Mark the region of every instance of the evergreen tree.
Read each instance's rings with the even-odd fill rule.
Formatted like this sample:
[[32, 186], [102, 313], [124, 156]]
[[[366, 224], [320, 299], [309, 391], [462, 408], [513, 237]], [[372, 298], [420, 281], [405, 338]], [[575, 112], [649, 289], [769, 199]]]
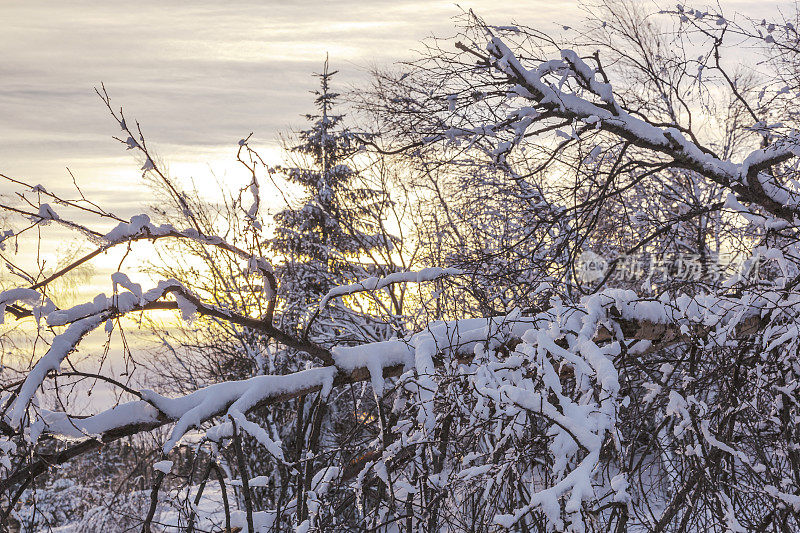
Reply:
[[391, 248], [391, 241], [380, 227], [380, 216], [389, 202], [384, 192], [360, 186], [360, 174], [354, 167], [354, 158], [363, 145], [358, 136], [343, 124], [344, 115], [334, 112], [339, 94], [331, 90], [330, 80], [339, 71], [330, 71], [326, 57], [323, 72], [315, 75], [320, 81], [320, 88], [314, 91], [317, 113], [304, 115], [312, 127], [297, 132], [296, 143], [287, 148], [295, 165], [281, 169], [290, 182], [301, 187], [305, 194], [299, 206], [286, 208], [275, 215], [275, 234], [270, 246], [284, 261], [280, 266], [282, 313], [286, 326], [301, 327], [311, 310], [325, 293], [335, 286], [372, 274], [376, 267], [361, 261], [370, 252], [380, 247]]
[[[280, 280], [278, 309], [275, 317], [285, 331], [295, 330], [298, 335], [307, 335], [318, 344], [328, 344], [337, 338], [347, 337], [352, 342], [365, 342], [350, 330], [343, 331], [340, 324], [354, 323], [352, 312], [330, 305], [318, 316], [319, 300], [333, 287], [373, 275], [384, 266], [369, 256], [371, 252], [391, 250], [392, 242], [381, 227], [381, 219], [389, 202], [385, 192], [366, 187], [354, 160], [363, 145], [356, 134], [343, 124], [344, 115], [336, 112], [338, 93], [331, 90], [331, 78], [338, 72], [329, 70], [327, 57], [322, 73], [316, 74], [321, 84], [314, 92], [316, 112], [305, 115], [311, 126], [295, 133], [294, 142], [286, 142], [292, 165], [279, 169], [291, 183], [301, 188], [303, 195], [297, 206], [289, 206], [274, 215], [274, 235], [269, 247], [277, 255], [276, 278]], [[324, 458], [344, 465], [352, 459], [338, 436], [346, 434], [354, 438], [353, 428], [358, 427], [364, 441], [372, 441], [376, 436], [371, 428], [358, 424], [355, 407], [345, 398], [327, 402], [319, 395], [301, 399], [295, 410], [301, 418], [282, 424], [281, 440], [289, 444], [290, 459], [306, 466], [297, 469], [292, 487], [300, 508], [304, 510], [313, 472], [320, 468]], [[281, 347], [274, 353], [274, 359], [296, 369], [304, 367], [309, 357], [289, 347]], [[387, 336], [386, 325], [365, 321], [360, 324], [374, 339], [376, 328], [382, 328], [380, 335]], [[249, 460], [268, 472], [271, 459], [267, 456], [256, 462], [252, 456]], [[369, 397], [359, 412], [369, 409]], [[312, 316], [318, 319], [308, 328]], [[267, 506], [276, 506], [277, 499]]]

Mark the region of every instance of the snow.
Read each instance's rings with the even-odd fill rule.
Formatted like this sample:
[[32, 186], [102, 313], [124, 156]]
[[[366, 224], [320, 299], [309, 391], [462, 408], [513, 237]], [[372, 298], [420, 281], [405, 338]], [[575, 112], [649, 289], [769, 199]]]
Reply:
[[36, 305], [42, 297], [40, 293], [32, 289], [20, 288], [15, 288], [0, 292], [0, 324], [4, 324], [4, 317], [7, 306], [20, 302], [26, 303], [32, 305]]
[[149, 217], [146, 213], [132, 216], [129, 223], [122, 222], [103, 236], [104, 247], [108, 247], [125, 242], [145, 238], [154, 240], [165, 237], [169, 237], [190, 239], [199, 243], [222, 248], [245, 259], [250, 260], [253, 256], [230, 244], [220, 237], [215, 235], [204, 235], [191, 228], [180, 230], [169, 224], [156, 225], [151, 222]]
[[[514, 417], [524, 412], [548, 421], [553, 485], [534, 490], [525, 504], [510, 514], [495, 516], [495, 523], [510, 528], [530, 511], [539, 509], [553, 524], [575, 521], [585, 501], [596, 498], [595, 487], [603, 444], [616, 426], [620, 385], [613, 359], [621, 353], [620, 343], [613, 340], [602, 345], [593, 341], [600, 324], [618, 320], [691, 327], [713, 326], [719, 331], [741, 322], [746, 317], [739, 300], [702, 295], [677, 301], [643, 300], [631, 291], [607, 290], [583, 299], [578, 307], [556, 306], [528, 318], [515, 311], [504, 317], [466, 319], [431, 323], [426, 329], [407, 338], [349, 346], [335, 346], [332, 350], [335, 366], [306, 369], [289, 375], [267, 375], [212, 385], [184, 396], [168, 398], [147, 390], [141, 392], [144, 399], [126, 403], [92, 416], [78, 419], [40, 408], [30, 434], [46, 433], [74, 439], [98, 435], [135, 423], [156, 427], [168, 420], [176, 423], [162, 451], [167, 454], [189, 430], [219, 417], [223, 421], [204, 430], [207, 438], [215, 443], [232, 437], [234, 425], [252, 436], [279, 461], [285, 462], [281, 442], [272, 440], [266, 430], [246, 418], [246, 413], [258, 404], [319, 389], [328, 394], [336, 376], [367, 369], [376, 395], [385, 394], [384, 370], [401, 365], [406, 373], [404, 388], [415, 397], [415, 416], [421, 433], [409, 435], [418, 440], [433, 437], [437, 426], [436, 401], [440, 388], [436, 358], [443, 357], [445, 363], [456, 355], [475, 354], [474, 368], [478, 368], [474, 384], [478, 393], [495, 404], [503, 416]], [[102, 295], [92, 302], [49, 313], [48, 322], [70, 325], [54, 341], [50, 351], [35, 366], [12, 409], [9, 421], [18, 423], [43, 372], [56, 367], [61, 357], [84, 331], [100, 323], [112, 300]], [[115, 275], [112, 280], [129, 291], [117, 295], [120, 308], [131, 309], [179, 287], [174, 281], [163, 282], [144, 294], [125, 276]], [[473, 453], [458, 472], [432, 475], [428, 482], [446, 487], [454, 478], [466, 482], [482, 482], [498, 469], [494, 463], [469, 465], [481, 456]], [[325, 493], [340, 473], [336, 468], [327, 467], [315, 473], [308, 499], [311, 525]], [[689, 401], [674, 390], [669, 390], [665, 416], [675, 418], [674, 434], [689, 431]], [[479, 363], [488, 348], [512, 337], [522, 339], [514, 354], [495, 364]], [[608, 482], [614, 502], [631, 502], [627, 477], [620, 472]], [[701, 425], [703, 439], [712, 446], [748, 461], [742, 454], [714, 437], [706, 420]], [[570, 367], [579, 391], [596, 393], [572, 396], [563, 388], [560, 373]], [[22, 298], [37, 303], [40, 296], [36, 291], [4, 292], [3, 301]], [[518, 369], [533, 364], [543, 384], [536, 388]], [[274, 524], [274, 512], [256, 513], [257, 524]], [[390, 478], [384, 462], [378, 461], [372, 466], [377, 476]], [[630, 353], [652, 349], [653, 341], [643, 340], [631, 348]], [[664, 381], [675, 371], [671, 364], [663, 363], [659, 369]], [[771, 305], [772, 298], [748, 301], [748, 308]], [[267, 485], [267, 476], [254, 476], [251, 486]], [[411, 495], [414, 487], [394, 486], [398, 494]], [[171, 466], [161, 460], [153, 468], [168, 473]], [[473, 413], [475, 417], [489, 416], [478, 404]], [[654, 396], [662, 392], [662, 386], [652, 383]], [[775, 338], [786, 339], [784, 331], [774, 331]], [[234, 523], [242, 523], [243, 514], [235, 514]]]
[[48, 203], [43, 203], [39, 206], [38, 215], [42, 221], [47, 221], [52, 220], [56, 221], [60, 220], [60, 218]]
[[32, 370], [28, 373], [10, 412], [9, 422], [12, 427], [18, 427], [26, 413], [28, 405], [50, 371], [58, 371], [64, 358], [73, 351], [82, 338], [105, 321], [106, 317], [101, 315], [94, 315], [77, 321], [71, 324], [66, 331], [54, 337], [50, 347], [44, 356], [37, 362]]
[[186, 323], [191, 323], [194, 319], [196, 315], [197, 311], [196, 305], [182, 295], [178, 293], [173, 293], [173, 296], [177, 304], [180, 311], [181, 316]]
[[284, 394], [295, 394], [300, 391], [322, 390], [323, 394], [330, 390], [337, 371], [332, 367], [310, 369], [283, 376], [269, 375], [258, 376], [242, 381], [233, 381], [218, 383], [196, 391], [185, 396], [172, 399], [161, 396], [152, 391], [143, 391], [145, 399], [176, 422], [171, 434], [163, 448], [166, 455], [191, 428], [199, 428], [202, 422], [227, 413], [235, 417], [237, 412], [244, 413], [262, 402], [279, 397]]
[[[21, 288], [0, 292], [0, 323], [7, 306], [21, 302], [50, 327], [36, 329], [49, 343], [14, 394], [3, 395], [4, 421], [34, 443], [44, 434], [67, 440], [115, 436], [174, 424], [161, 452], [167, 454], [190, 435], [215, 455], [238, 430], [282, 472], [307, 466], [314, 475], [307, 493], [308, 518], [294, 525], [298, 531], [314, 531], [333, 491], [353, 492], [361, 510], [368, 483], [383, 483], [380, 493], [418, 503], [428, 490], [439, 491], [454, 510], [465, 493], [483, 503], [502, 495], [512, 471], [521, 489], [493, 522], [512, 531], [534, 511], [550, 531], [584, 531], [586, 515], [602, 521], [606, 502], [637, 506], [647, 484], [628, 469], [645, 443], [630, 443], [621, 419], [640, 408], [652, 421], [659, 450], [641, 457], [661, 471], [664, 494], [675, 494], [683, 462], [701, 464], [722, 454], [748, 475], [772, 473], [771, 450], [754, 450], [748, 441], [719, 428], [728, 417], [752, 408], [766, 435], [787, 423], [778, 416], [787, 411], [796, 423], [798, 320], [800, 296], [785, 288], [797, 280], [796, 244], [774, 230], [789, 230], [795, 221], [771, 213], [748, 193], [756, 192], [789, 211], [800, 205], [797, 182], [791, 189], [763, 169], [800, 151], [794, 132], [765, 148], [749, 151], [739, 164], [714, 157], [681, 128], [654, 125], [624, 109], [611, 84], [575, 50], [559, 50], [553, 59], [525, 64], [499, 37], [489, 36], [488, 48], [495, 67], [510, 77], [502, 94], [516, 105], [498, 106], [501, 123], [443, 127], [427, 139], [453, 142], [488, 140], [483, 148], [502, 166], [530, 130], [555, 117], [564, 121], [563, 131], [550, 129], [559, 146], [586, 155], [590, 136], [604, 139], [582, 160], [599, 172], [617, 152], [612, 137], [630, 142], [656, 160], [664, 157], [722, 187], [718, 200], [749, 223], [745, 235], [755, 240], [771, 229], [767, 245], [755, 249], [750, 261], [768, 261], [771, 275], [755, 290], [741, 287], [740, 278], [726, 280], [717, 293], [700, 284], [687, 294], [666, 293], [646, 298], [631, 290], [605, 289], [581, 297], [562, 287], [552, 278], [524, 296], [537, 296], [535, 308], [494, 317], [459, 318], [460, 312], [445, 308], [440, 315], [454, 319], [426, 322], [421, 314], [399, 317], [396, 329], [340, 323], [333, 310], [322, 346], [331, 351], [333, 364], [318, 367], [304, 359], [282, 366], [265, 366], [259, 339], [240, 350], [258, 363], [258, 376], [215, 383], [174, 397], [143, 389], [140, 397], [84, 418], [50, 410], [36, 396], [86, 336], [103, 325], [110, 334], [116, 318], [172, 294], [184, 321], [207, 309], [179, 281], [164, 280], [148, 292], [122, 272], [112, 274], [113, 294], [60, 310], [39, 291]], [[356, 452], [368, 451], [366, 466], [343, 485], [339, 458], [307, 454], [289, 464], [273, 421], [257, 425], [252, 409], [317, 392], [327, 401], [335, 385], [368, 380], [375, 399], [364, 384], [359, 402], [393, 401], [391, 417], [380, 417], [380, 429]], [[263, 275], [266, 299], [277, 297], [271, 263], [213, 235], [152, 223], [146, 215], [136, 215], [104, 235], [101, 250], [138, 239], [184, 238], [226, 250], [248, 263], [246, 273]], [[764, 398], [733, 398], [742, 402], [721, 413], [711, 403], [718, 392], [714, 380], [696, 382], [680, 350], [698, 350], [701, 366], [710, 364], [708, 353], [732, 365], [724, 349], [750, 349], [756, 360], [743, 379]], [[319, 302], [320, 311], [335, 298], [384, 289], [398, 283], [422, 283], [463, 274], [455, 268], [430, 268], [367, 278], [330, 289]], [[774, 504], [800, 509], [796, 488], [788, 477], [779, 488], [762, 482], [747, 489]], [[740, 532], [745, 518], [729, 495], [719, 493], [715, 501], [727, 529]], [[440, 110], [446, 101], [452, 120], [469, 102], [446, 88], [432, 96]], [[202, 499], [197, 518], [208, 531], [219, 526], [220, 507]], [[260, 189], [255, 177], [247, 188], [253, 202], [245, 214], [253, 229], [258, 225]], [[258, 532], [277, 527], [278, 511], [267, 509], [253, 515]], [[0, 438], [0, 467], [11, 469], [16, 443]], [[454, 413], [456, 445], [442, 447], [442, 422]], [[568, 208], [550, 204], [540, 195], [532, 205], [564, 219]], [[529, 467], [519, 453], [532, 437], [542, 438]], [[276, 477], [270, 470], [250, 478], [250, 486], [268, 488]], [[39, 205], [38, 219], [66, 223], [46, 204]], [[220, 461], [232, 486], [241, 487], [235, 468]], [[704, 24], [726, 27], [733, 22], [714, 13]], [[172, 471], [172, 461], [160, 460], [152, 468], [165, 474]], [[737, 347], [743, 332], [755, 332], [752, 343]], [[246, 524], [240, 509], [231, 516], [235, 527]], [[757, 120], [756, 135], [775, 128]], [[166, 514], [162, 523], [177, 528], [177, 520]], [[351, 173], [347, 166], [336, 165], [331, 173]], [[653, 222], [640, 215], [637, 231]], [[570, 223], [552, 225], [550, 237]], [[633, 206], [632, 213], [650, 213], [647, 207]], [[554, 295], [539, 308], [545, 289]], [[142, 170], [156, 168], [148, 157]], [[299, 500], [289, 500], [288, 509], [299, 507]], [[708, 14], [691, 11], [699, 22]], [[395, 333], [415, 325], [415, 333]], [[664, 510], [653, 501], [654, 516]], [[262, 375], [282, 368], [287, 374]], [[129, 136], [128, 148], [140, 146]], [[472, 438], [469, 449], [457, 448]], [[515, 33], [528, 30], [497, 27]], [[297, 406], [307, 415], [308, 403]]]
[[169, 474], [173, 466], [173, 462], [168, 460], [163, 460], [153, 464], [154, 469], [165, 474]]
[[117, 292], [117, 287], [120, 286], [126, 289], [135, 295], [140, 301], [140, 306], [143, 302], [142, 299], [143, 297], [142, 288], [140, 284], [132, 282], [126, 274], [119, 272], [111, 274], [111, 278], [114, 292]]
[[[142, 391], [142, 400], [125, 403], [87, 418], [75, 419], [62, 414], [39, 409], [41, 431], [74, 439], [96, 435], [132, 424], [161, 425], [165, 419], [177, 422], [163, 452], [168, 453], [186, 432], [217, 416], [229, 416], [279, 460], [284, 460], [281, 444], [272, 440], [264, 430], [246, 419], [244, 413], [262, 402], [303, 391], [318, 390], [328, 393], [338, 372], [349, 374], [365, 367], [368, 371], [375, 393], [379, 396], [385, 392], [384, 369], [396, 366], [415, 370], [416, 380], [407, 385], [419, 398], [419, 423], [430, 431], [436, 423], [433, 402], [438, 386], [433, 377], [437, 372], [433, 359], [436, 354], [470, 354], [489, 339], [520, 338], [570, 365], [577, 376], [592, 376], [611, 399], [619, 393], [619, 383], [609, 355], [619, 351], [619, 344], [613, 343], [601, 348], [589, 339], [595, 334], [597, 321], [607, 320], [607, 310], [613, 306], [621, 319], [667, 324], [713, 324], [719, 331], [746, 318], [741, 312], [731, 316], [729, 310], [737, 307], [736, 301], [712, 300], [702, 296], [680, 303], [681, 312], [671, 305], [652, 300], [643, 301], [630, 291], [608, 290], [586, 299], [582, 309], [548, 311], [532, 317], [521, 317], [517, 312], [505, 317], [432, 323], [427, 329], [406, 339], [396, 339], [357, 346], [337, 346], [332, 349], [335, 366], [314, 368], [283, 376], [269, 375], [215, 384], [182, 397], [168, 398], [146, 390]], [[59, 368], [62, 360], [87, 333], [105, 322], [113, 304], [125, 312], [181, 286], [171, 279], [144, 293], [125, 276], [115, 274], [112, 280], [130, 291], [116, 295], [115, 302], [101, 294], [92, 302], [49, 313], [46, 320], [53, 326], [69, 324], [66, 330], [55, 337], [48, 351], [36, 364], [27, 377], [7, 416], [9, 423], [19, 426], [31, 400], [48, 372]], [[547, 415], [570, 429], [588, 449], [595, 445], [592, 434], [587, 432], [594, 422], [576, 426], [573, 418], [593, 420], [581, 407], [565, 408], [563, 416], [540, 395], [525, 393], [513, 387], [503, 386], [504, 398]], [[14, 289], [0, 293], [0, 302], [19, 301], [38, 302], [40, 293], [24, 289]], [[575, 350], [564, 348], [555, 343], [552, 336], [564, 328], [582, 333], [572, 342]], [[545, 384], [560, 395], [558, 371], [548, 364], [542, 367]], [[680, 415], [684, 408], [673, 390], [667, 414]], [[208, 437], [215, 441], [231, 435], [222, 425], [208, 430]], [[598, 406], [603, 416], [612, 416], [608, 403]], [[776, 333], [777, 341], [788, 338], [784, 332]], [[435, 277], [439, 272], [429, 271], [421, 277]]]
[[429, 267], [416, 272], [396, 272], [382, 278], [375, 277], [371, 277], [356, 283], [335, 287], [328, 292], [320, 301], [319, 308], [323, 309], [330, 300], [342, 296], [367, 291], [379, 290], [396, 283], [407, 282], [421, 283], [435, 280], [447, 276], [456, 276], [463, 273], [458, 269], [450, 268]]
[[[141, 305], [159, 299], [170, 289], [181, 286], [175, 279], [159, 282], [157, 287], [139, 297], [131, 292], [120, 294], [115, 298], [108, 298], [103, 294], [98, 295], [92, 302], [77, 305], [67, 310], [56, 310], [47, 315], [47, 323], [51, 326], [61, 326], [69, 324], [66, 330], [54, 337], [48, 350], [36, 363], [25, 379], [8, 416], [9, 423], [13, 426], [18, 426], [25, 415], [29, 404], [49, 372], [59, 370], [62, 362], [76, 347], [85, 336], [104, 323], [116, 312], [123, 314]], [[14, 296], [26, 295], [30, 298], [32, 293], [15, 293]]]
[[417, 382], [414, 387], [419, 401], [419, 409], [417, 418], [420, 425], [432, 439], [436, 420], [434, 409], [434, 397], [438, 387], [433, 378], [435, 374], [435, 367], [433, 361], [433, 357], [438, 351], [434, 336], [429, 333], [415, 335], [413, 342], [415, 367], [417, 376]]
[[[751, 167], [773, 160], [787, 157], [797, 151], [800, 140], [791, 137], [787, 142], [775, 143], [768, 148], [752, 150], [739, 164], [713, 157], [685, 138], [682, 132], [675, 128], [654, 126], [628, 113], [617, 104], [610, 84], [596, 80], [594, 69], [585, 63], [576, 52], [567, 49], [561, 50], [561, 59], [542, 62], [534, 69], [526, 69], [500, 37], [493, 37], [486, 48], [497, 60], [495, 67], [515, 80], [518, 72], [525, 80], [524, 91], [517, 90], [517, 94], [532, 100], [539, 106], [555, 106], [561, 112], [571, 115], [588, 124], [605, 124], [623, 132], [629, 138], [648, 145], [655, 151], [680, 154], [680, 158], [706, 171], [720, 183], [745, 183]], [[553, 73], [578, 77], [600, 101], [613, 107], [614, 113], [578, 95], [546, 82], [542, 78]], [[769, 174], [761, 173], [757, 176], [767, 197], [782, 205], [799, 205], [800, 196], [777, 184]], [[511, 147], [498, 143], [497, 153], [505, 153]], [[517, 137], [523, 134], [519, 129], [515, 129]]]
[[69, 417], [66, 413], [41, 410], [40, 419], [44, 424], [44, 428], [48, 433], [72, 439], [78, 439], [100, 435], [109, 431], [130, 425], [156, 426], [161, 424], [160, 412], [147, 402], [138, 400], [121, 404], [84, 418]]
[[262, 427], [246, 419], [244, 415], [239, 411], [234, 409], [229, 409], [228, 416], [235, 421], [238, 427], [256, 439], [258, 443], [268, 450], [271, 455], [281, 462], [285, 462], [284, 456], [280, 441], [273, 441]]

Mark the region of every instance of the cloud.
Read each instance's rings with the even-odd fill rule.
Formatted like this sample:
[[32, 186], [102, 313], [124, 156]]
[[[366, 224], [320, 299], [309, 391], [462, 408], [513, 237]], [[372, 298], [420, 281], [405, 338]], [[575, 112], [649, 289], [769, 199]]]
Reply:
[[[109, 90], [115, 106], [124, 105], [128, 118], [140, 121], [151, 145], [177, 171], [200, 182], [215, 178], [203, 174], [209, 165], [217, 174], [235, 173], [232, 148], [238, 139], [254, 130], [256, 142], [273, 147], [276, 133], [304, 123], [301, 114], [310, 111], [316, 80], [309, 75], [320, 68], [326, 52], [330, 53], [333, 67], [341, 71], [335, 84], [343, 90], [366, 79], [366, 65], [384, 65], [413, 56], [410, 50], [430, 34], [452, 34], [452, 17], [461, 13], [452, 1], [387, 0], [297, 1], [236, 1], [196, 0], [190, 4], [146, 0], [125, 4], [80, 0], [67, 3], [36, 1], [0, 4], [0, 20], [4, 21], [0, 44], [4, 59], [0, 71], [0, 171], [55, 188], [72, 186], [65, 167], [75, 170], [86, 195], [112, 202], [112, 207], [120, 208], [133, 197], [128, 193], [139, 187], [137, 165], [110, 137], [119, 131], [92, 89], [102, 81]], [[576, 11], [576, 4], [534, 0], [500, 3], [493, 0], [479, 0], [469, 5], [488, 18], [505, 23], [515, 16], [530, 16], [533, 24], [558, 19], [560, 15]], [[10, 191], [7, 183], [0, 182], [0, 194]]]

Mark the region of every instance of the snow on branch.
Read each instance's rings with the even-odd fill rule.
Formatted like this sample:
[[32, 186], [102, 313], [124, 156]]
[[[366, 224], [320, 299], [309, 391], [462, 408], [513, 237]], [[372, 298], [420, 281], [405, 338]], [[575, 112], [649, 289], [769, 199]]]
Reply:
[[[36, 309], [31, 313], [13, 307], [14, 302], [32, 303], [41, 298], [41, 293], [34, 299], [31, 294], [49, 283], [115, 246], [140, 240], [149, 240], [153, 241], [164, 238], [178, 238], [189, 239], [202, 244], [218, 247], [248, 261], [247, 271], [263, 276], [265, 280], [264, 289], [265, 294], [274, 306], [274, 298], [277, 292], [277, 284], [270, 264], [265, 258], [251, 254], [217, 236], [205, 235], [193, 229], [177, 230], [170, 224], [154, 225], [146, 214], [132, 216], [129, 223], [121, 222], [112, 231], [101, 237], [102, 244], [95, 250], [74, 261], [42, 280], [32, 285], [27, 289], [16, 289], [4, 292], [6, 300], [0, 299], [0, 324], [3, 323], [5, 312], [10, 311], [19, 319], [27, 314], [42, 314], [42, 309]], [[125, 274], [115, 273], [112, 277], [115, 289], [118, 284], [137, 293], [141, 293], [141, 287], [136, 288], [138, 284], [132, 284]], [[24, 294], [17, 291], [34, 291], [25, 293], [28, 297], [13, 296]], [[49, 300], [45, 298], [45, 304], [52, 306]]]
[[[178, 308], [186, 319], [196, 312], [228, 321], [232, 323], [262, 331], [274, 337], [278, 341], [305, 351], [327, 362], [333, 361], [329, 353], [316, 345], [295, 339], [264, 321], [247, 317], [206, 304], [175, 280], [162, 281], [155, 288], [143, 293], [137, 283], [133, 285], [124, 274], [116, 273], [113, 277], [114, 283], [125, 286], [131, 290], [108, 298], [103, 294], [99, 295], [91, 302], [77, 305], [65, 310], [51, 310], [44, 316], [49, 327], [68, 326], [65, 330], [54, 337], [48, 350], [36, 363], [25, 379], [7, 417], [9, 424], [15, 427], [20, 425], [34, 396], [50, 372], [59, 370], [62, 362], [78, 345], [83, 338], [108, 320], [138, 310]], [[37, 301], [41, 296], [38, 292], [28, 289], [13, 289], [0, 293], [0, 306], [16, 300]], [[33, 315], [39, 316], [43, 310], [52, 309], [49, 299], [44, 306], [34, 307]], [[158, 302], [169, 293], [175, 297], [175, 302]]]
[[92, 302], [75, 306], [67, 310], [54, 310], [46, 316], [48, 326], [63, 326], [69, 324], [66, 330], [54, 337], [48, 350], [37, 362], [27, 375], [8, 415], [9, 425], [16, 426], [20, 424], [35, 393], [41, 386], [49, 372], [59, 370], [62, 362], [77, 346], [86, 335], [111, 318], [138, 309], [161, 298], [169, 291], [181, 287], [177, 281], [172, 280], [161, 283], [155, 288], [141, 295], [130, 292], [120, 294], [113, 298], [109, 298], [102, 294], [97, 296]]
[[454, 268], [429, 267], [416, 272], [397, 272], [381, 278], [375, 277], [371, 277], [356, 283], [334, 287], [320, 300], [319, 309], [323, 309], [327, 304], [331, 300], [338, 297], [368, 291], [379, 290], [396, 283], [407, 282], [421, 283], [431, 281], [448, 276], [456, 276], [462, 274], [461, 270]]
[[129, 223], [122, 222], [102, 237], [103, 246], [107, 247], [139, 239], [156, 239], [166, 237], [188, 238], [202, 244], [212, 245], [234, 253], [245, 259], [250, 259], [252, 255], [227, 242], [219, 236], [205, 235], [192, 228], [180, 230], [169, 224], [154, 225], [146, 214], [140, 214], [132, 217]]
[[[560, 59], [545, 61], [532, 68], [526, 68], [511, 49], [498, 37], [492, 37], [487, 46], [492, 66], [503, 74], [511, 86], [510, 95], [532, 102], [529, 112], [512, 112], [507, 120], [482, 126], [494, 133], [507, 129], [513, 131], [517, 139], [541, 117], [558, 117], [573, 121], [578, 121], [621, 137], [638, 147], [645, 148], [672, 158], [674, 165], [694, 171], [721, 185], [728, 187], [746, 200], [759, 205], [772, 214], [793, 223], [800, 218], [797, 207], [800, 203], [800, 194], [779, 183], [766, 170], [773, 166], [796, 157], [800, 150], [800, 138], [796, 135], [774, 141], [770, 146], [753, 151], [737, 164], [716, 156], [712, 150], [687, 138], [679, 127], [655, 125], [631, 113], [615, 99], [611, 84], [596, 80], [596, 70], [591, 67], [572, 50], [562, 50]], [[575, 80], [579, 88], [571, 91], [567, 79]], [[559, 83], [548, 81], [548, 76], [554, 76]], [[511, 148], [510, 144], [500, 151], [506, 151]], [[473, 51], [462, 45], [462, 49]]]
[[8, 306], [21, 302], [32, 305], [37, 305], [42, 299], [42, 295], [38, 292], [32, 289], [24, 288], [16, 288], [0, 292], [0, 324], [4, 324], [4, 315]]
[[[610, 368], [593, 350], [598, 347], [588, 339], [608, 340], [609, 336], [671, 342], [682, 335], [681, 326], [712, 327], [717, 335], [736, 335], [732, 329], [747, 323], [744, 315], [731, 316], [737, 302], [719, 300], [714, 306], [703, 300], [681, 302], [682, 311], [660, 302], [638, 300], [631, 291], [611, 291], [590, 297], [582, 307], [543, 312], [533, 317], [517, 316], [462, 320], [434, 323], [428, 329], [404, 340], [397, 339], [358, 346], [339, 346], [332, 350], [334, 364], [287, 375], [260, 376], [246, 380], [215, 384], [182, 397], [171, 399], [143, 390], [143, 399], [88, 418], [76, 419], [53, 413], [43, 416], [44, 432], [75, 438], [86, 435], [97, 435], [136, 424], [177, 422], [166, 451], [188, 430], [228, 411], [245, 413], [267, 398], [290, 398], [309, 390], [329, 391], [334, 382], [343, 383], [371, 379], [377, 391], [382, 391], [385, 374], [397, 375], [403, 369], [414, 368], [427, 374], [435, 370], [419, 358], [420, 350], [428, 354], [424, 360], [436, 354], [473, 355], [478, 344], [504, 343], [513, 338], [531, 339], [527, 332], [536, 329], [536, 325], [557, 324], [563, 331], [579, 331], [582, 356], [573, 354], [539, 336], [535, 342], [583, 371], [601, 371], [600, 380], [610, 379]], [[37, 363], [25, 381], [6, 419], [14, 427], [21, 423], [30, 400], [49, 372], [58, 369], [63, 358], [77, 346], [83, 336], [114, 314], [144, 309], [169, 292], [178, 292], [185, 297], [196, 299], [175, 281], [167, 281], [143, 294], [141, 300], [133, 293], [123, 293], [115, 300], [103, 297], [65, 311], [56, 311], [47, 317], [51, 324], [70, 324], [66, 331], [55, 338], [50, 349]], [[588, 367], [581, 363], [582, 357], [589, 357]], [[205, 310], [206, 306], [199, 302], [198, 310]], [[228, 319], [242, 321], [230, 314]], [[613, 309], [614, 319], [607, 313]]]
[[[30, 373], [4, 420], [13, 426], [27, 425], [34, 442], [41, 434], [81, 440], [73, 449], [94, 442], [104, 442], [169, 424], [174, 426], [161, 452], [168, 453], [193, 428], [215, 442], [233, 437], [233, 423], [251, 436], [281, 463], [288, 465], [281, 444], [245, 416], [253, 409], [320, 391], [324, 399], [336, 386], [369, 380], [377, 396], [385, 395], [387, 378], [400, 378], [397, 384], [416, 398], [413, 407], [418, 430], [408, 444], [433, 438], [441, 421], [436, 402], [442, 375], [456, 363], [464, 366], [480, 402], [473, 409], [476, 419], [501, 417], [515, 427], [524, 427], [531, 416], [547, 427], [550, 484], [534, 489], [525, 503], [509, 513], [496, 515], [494, 523], [511, 529], [529, 513], [540, 510], [557, 529], [580, 523], [583, 506], [594, 501], [602, 454], [617, 431], [617, 416], [621, 401], [620, 380], [615, 363], [625, 345], [644, 340], [655, 346], [702, 337], [723, 345], [738, 336], [753, 333], [753, 322], [778, 305], [773, 294], [758, 300], [701, 296], [676, 300], [640, 299], [633, 291], [605, 290], [572, 307], [561, 304], [530, 317], [516, 312], [504, 317], [465, 319], [431, 323], [428, 328], [406, 338], [353, 346], [335, 346], [331, 351], [332, 364], [283, 375], [264, 375], [242, 380], [217, 383], [182, 396], [170, 398], [149, 390], [141, 391], [141, 398], [88, 417], [73, 417], [66, 413], [28, 408], [32, 395], [50, 371], [57, 371], [64, 356], [79, 343], [80, 338], [114, 312], [152, 308], [159, 298], [173, 291], [189, 301], [199, 312], [240, 323], [243, 318], [209, 307], [175, 282], [162, 282], [157, 288], [141, 293], [120, 275], [114, 281], [131, 289], [113, 299], [101, 298], [65, 311], [51, 312], [47, 319], [54, 324], [70, 324]], [[701, 435], [709, 445], [755, 465], [753, 460], [712, 433], [706, 424]], [[492, 466], [465, 466], [455, 479], [489, 476]], [[36, 462], [0, 482], [1, 489], [12, 485], [30, 472], [47, 467]], [[619, 473], [612, 484], [620, 501], [625, 501], [626, 474]], [[509, 345], [514, 352], [500, 360], [492, 359], [489, 353]], [[770, 334], [777, 343], [789, 332], [777, 329]], [[15, 297], [35, 297], [23, 292]], [[376, 473], [387, 465], [378, 463]]]

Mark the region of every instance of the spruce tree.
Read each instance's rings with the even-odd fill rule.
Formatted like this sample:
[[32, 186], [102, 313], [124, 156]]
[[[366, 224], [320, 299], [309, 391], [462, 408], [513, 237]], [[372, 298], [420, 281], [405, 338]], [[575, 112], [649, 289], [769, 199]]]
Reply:
[[379, 226], [380, 215], [388, 201], [383, 192], [360, 186], [359, 172], [355, 169], [354, 158], [363, 145], [361, 138], [343, 124], [344, 115], [335, 113], [339, 94], [331, 90], [331, 78], [339, 71], [330, 71], [326, 57], [323, 72], [314, 75], [320, 79], [320, 87], [314, 91], [316, 112], [304, 116], [312, 124], [309, 128], [296, 132], [296, 143], [287, 147], [295, 165], [280, 169], [289, 181], [302, 189], [303, 197], [298, 206], [287, 207], [275, 215], [275, 234], [270, 247], [283, 261], [280, 266], [282, 317], [286, 326], [301, 327], [321, 297], [334, 287], [372, 273], [375, 267], [364, 263], [363, 259], [371, 250], [392, 245]]

